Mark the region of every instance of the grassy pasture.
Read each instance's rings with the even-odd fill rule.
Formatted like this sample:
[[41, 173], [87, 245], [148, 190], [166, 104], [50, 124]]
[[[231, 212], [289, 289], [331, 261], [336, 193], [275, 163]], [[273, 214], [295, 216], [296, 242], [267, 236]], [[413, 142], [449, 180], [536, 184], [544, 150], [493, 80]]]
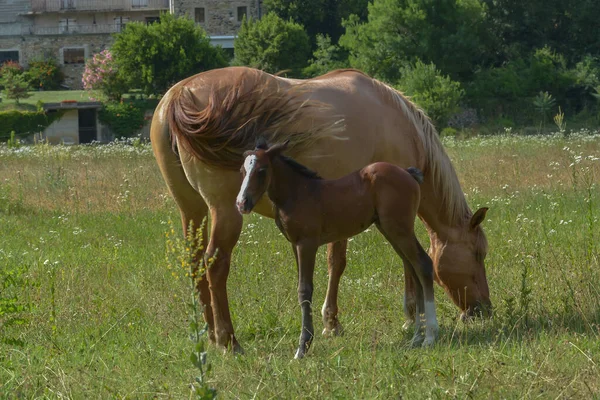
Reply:
[[[221, 398], [558, 398], [600, 398], [600, 185], [600, 135], [580, 134], [568, 138], [499, 136], [445, 142], [472, 208], [487, 205], [491, 208], [484, 226], [491, 246], [486, 265], [496, 316], [491, 320], [464, 324], [457, 320], [457, 310], [437, 286], [436, 293], [441, 330], [438, 344], [432, 350], [408, 349], [409, 332], [401, 331], [403, 278], [398, 258], [374, 228], [356, 237], [349, 243], [348, 266], [341, 285], [340, 304], [345, 336], [331, 339], [317, 337], [308, 356], [300, 362], [292, 360], [301, 323], [296, 293], [296, 275], [291, 250], [271, 220], [249, 215], [233, 260], [228, 290], [237, 335], [247, 354], [238, 358], [210, 348], [208, 357], [213, 369], [208, 377]], [[188, 383], [197, 375], [188, 358], [192, 345], [187, 336], [187, 281], [181, 272], [166, 269], [165, 244], [171, 221], [179, 230], [179, 219], [174, 202], [169, 198], [148, 146], [54, 147], [42, 145], [17, 149], [0, 148], [0, 398], [188, 398]], [[321, 250], [315, 277], [315, 330], [321, 331], [319, 312], [326, 286], [325, 256]], [[427, 243], [421, 226], [419, 236]]]

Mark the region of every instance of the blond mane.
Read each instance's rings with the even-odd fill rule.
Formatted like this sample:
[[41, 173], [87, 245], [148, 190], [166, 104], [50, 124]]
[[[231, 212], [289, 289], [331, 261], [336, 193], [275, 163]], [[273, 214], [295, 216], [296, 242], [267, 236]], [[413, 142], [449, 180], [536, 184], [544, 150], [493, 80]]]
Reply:
[[[195, 102], [193, 90], [186, 85], [191, 80], [187, 80], [174, 89], [166, 110], [172, 134], [176, 139], [177, 144], [208, 165], [225, 169], [238, 169], [242, 163], [244, 151], [253, 149], [257, 139], [261, 136], [265, 138], [272, 144], [290, 140], [289, 147], [291, 151], [301, 151], [309, 147], [322, 137], [331, 137], [343, 131], [344, 127], [341, 120], [326, 118], [322, 111], [331, 106], [314, 100], [306, 100], [305, 92], [300, 85], [286, 90], [281, 89], [279, 81], [269, 79], [256, 70], [250, 70], [237, 79], [235, 83], [226, 89], [214, 86], [210, 89], [208, 102], [202, 110]], [[311, 120], [310, 129], [299, 130], [297, 120]]]
[[451, 223], [455, 224], [464, 222], [464, 218], [470, 217], [471, 212], [465, 198], [455, 170], [441, 142], [434, 126], [423, 110], [418, 107], [399, 91], [379, 81], [372, 79], [374, 83], [379, 89], [395, 107], [401, 109], [415, 128], [425, 153], [425, 169], [426, 179], [431, 179], [434, 186], [438, 189], [442, 199], [442, 204]]

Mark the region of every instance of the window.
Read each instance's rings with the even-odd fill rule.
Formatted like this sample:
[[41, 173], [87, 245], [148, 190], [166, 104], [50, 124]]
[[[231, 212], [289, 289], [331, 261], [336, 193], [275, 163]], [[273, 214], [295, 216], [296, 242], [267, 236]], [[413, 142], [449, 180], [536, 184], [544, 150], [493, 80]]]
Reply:
[[127, 17], [115, 17], [114, 20], [115, 31], [118, 32], [119, 32], [123, 31], [126, 25], [129, 21], [129, 18]]
[[203, 7], [199, 7], [201, 8], [195, 8], [195, 22], [198, 23], [204, 23], [205, 21], [205, 8]]
[[63, 18], [59, 20], [59, 33], [63, 34], [64, 33], [76, 32], [77, 28], [77, 26], [76, 19], [67, 18]]
[[63, 62], [66, 66], [66, 64], [85, 64], [85, 48], [63, 48]]
[[17, 50], [0, 50], [0, 66], [6, 62], [10, 61], [19, 62], [20, 62], [19, 57], [19, 51]]
[[75, 9], [75, 0], [61, 0], [60, 4], [61, 8], [61, 10], [71, 9]]
[[132, 0], [132, 7], [135, 8], [141, 8], [148, 7], [148, 0]]
[[145, 17], [146, 25], [149, 25], [160, 21], [160, 17]]
[[241, 7], [237, 7], [237, 21], [240, 22], [241, 22], [244, 17], [247, 16], [247, 7], [245, 6], [239, 6]]

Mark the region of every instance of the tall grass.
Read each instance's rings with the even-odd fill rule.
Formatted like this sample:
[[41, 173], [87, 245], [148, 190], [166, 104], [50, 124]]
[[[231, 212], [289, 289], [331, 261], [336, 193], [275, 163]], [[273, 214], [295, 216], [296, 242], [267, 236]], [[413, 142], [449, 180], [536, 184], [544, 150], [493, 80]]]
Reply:
[[[450, 397], [501, 398], [590, 398], [600, 393], [600, 299], [599, 224], [600, 212], [600, 136], [576, 133], [547, 137], [502, 136], [445, 141], [471, 207], [490, 206], [484, 226], [491, 246], [486, 265], [495, 314], [492, 320], [464, 324], [457, 319], [457, 310], [437, 286], [436, 293], [441, 330], [438, 344], [431, 350], [409, 349], [410, 332], [401, 331], [403, 278], [399, 259], [374, 228], [349, 241], [348, 266], [341, 283], [340, 304], [345, 336], [329, 339], [317, 337], [307, 357], [299, 363], [292, 360], [301, 318], [296, 298], [296, 273], [290, 248], [272, 221], [253, 214], [248, 217], [233, 259], [228, 289], [236, 333], [247, 354], [238, 357], [208, 348], [212, 370], [205, 383], [217, 389], [220, 398], [446, 398]], [[0, 368], [0, 397], [17, 398], [180, 398], [189, 396], [189, 383], [197, 373], [189, 360], [189, 289], [186, 279], [174, 277], [165, 259], [169, 221], [179, 221], [178, 212], [163, 183], [148, 146], [123, 145], [66, 147], [39, 146], [15, 148], [0, 147]], [[323, 299], [326, 287], [325, 250], [318, 252], [314, 299]], [[427, 244], [425, 231], [419, 226], [419, 237]]]

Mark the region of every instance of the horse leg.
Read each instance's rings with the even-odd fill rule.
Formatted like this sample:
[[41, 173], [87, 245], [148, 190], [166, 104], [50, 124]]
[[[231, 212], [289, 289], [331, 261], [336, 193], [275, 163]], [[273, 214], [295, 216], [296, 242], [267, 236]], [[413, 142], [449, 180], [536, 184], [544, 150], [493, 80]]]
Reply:
[[[377, 226], [403, 260], [404, 264], [405, 275], [409, 275], [415, 282], [416, 296], [415, 333], [412, 342], [413, 346], [418, 346], [422, 340], [424, 346], [431, 346], [434, 342], [438, 331], [438, 327], [435, 309], [433, 293], [433, 265], [430, 259], [420, 245], [414, 234], [414, 230], [412, 225], [403, 226], [394, 221], [390, 221], [380, 217], [380, 222]], [[423, 324], [422, 317], [423, 313], [425, 314], [426, 326], [425, 338], [423, 340], [422, 331]]]
[[335, 243], [329, 243], [327, 248], [328, 252], [328, 269], [329, 277], [326, 297], [321, 311], [323, 319], [324, 328], [322, 333], [325, 337], [333, 335], [337, 336], [343, 334], [343, 328], [338, 319], [338, 306], [337, 302], [339, 287], [339, 283], [346, 266], [346, 260], [347, 240], [343, 240]]
[[[403, 326], [403, 330], [408, 330], [413, 323], [415, 323], [416, 317], [416, 284], [412, 274], [405, 273], [404, 276], [405, 282], [404, 305], [404, 312], [406, 320]], [[406, 265], [405, 268], [406, 271]]]
[[[203, 260], [206, 244], [206, 224], [209, 222], [205, 220], [208, 208], [203, 200], [196, 208], [193, 214], [181, 211], [181, 215], [184, 237], [190, 237], [195, 238], [199, 237], [200, 243], [194, 242], [193, 269], [194, 273], [197, 273], [200, 264]], [[214, 322], [213, 314], [211, 304], [211, 297], [206, 272], [206, 271], [196, 280], [196, 286], [203, 309], [204, 319], [208, 326], [208, 335], [210, 343], [215, 343]], [[202, 233], [198, 234], [198, 229], [202, 229]], [[191, 224], [192, 231], [189, 230]], [[201, 242], [202, 247], [199, 246]]]
[[318, 247], [311, 243], [296, 244], [295, 251], [299, 277], [298, 288], [298, 298], [302, 313], [302, 327], [299, 342], [299, 346], [295, 355], [295, 359], [303, 358], [311, 345], [314, 333], [312, 314], [313, 277], [316, 254]]
[[243, 350], [235, 338], [230, 313], [227, 294], [227, 281], [230, 265], [232, 251], [239, 238], [243, 222], [241, 215], [232, 204], [232, 207], [210, 208], [212, 221], [210, 239], [205, 256], [205, 262], [207, 266], [207, 273], [212, 303], [212, 310], [214, 318], [216, 344], [226, 349], [231, 345], [233, 351], [242, 354]]
[[432, 261], [420, 244], [413, 233], [398, 244], [401, 250], [411, 266], [412, 274], [417, 284], [417, 318], [421, 322], [421, 313], [424, 312], [425, 316], [425, 337], [423, 343], [423, 347], [428, 347], [433, 345], [436, 339], [439, 330], [436, 313], [433, 284], [433, 265]]

